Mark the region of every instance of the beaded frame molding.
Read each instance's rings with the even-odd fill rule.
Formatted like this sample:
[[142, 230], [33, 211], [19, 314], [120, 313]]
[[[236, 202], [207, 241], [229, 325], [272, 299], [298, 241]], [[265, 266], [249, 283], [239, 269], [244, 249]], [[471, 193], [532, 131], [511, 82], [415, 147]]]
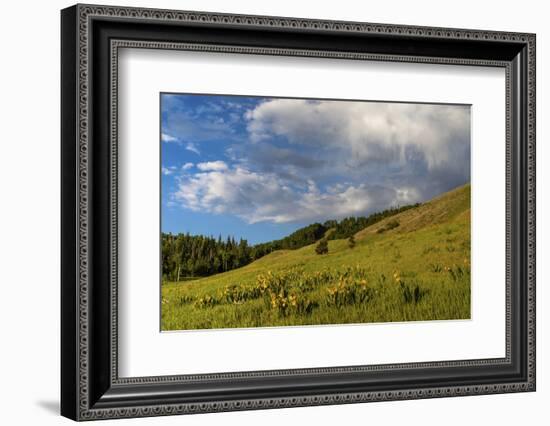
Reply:
[[[78, 5], [62, 10], [62, 287], [61, 414], [75, 420], [87, 420], [332, 404], [530, 391], [535, 388], [535, 34], [517, 33], [224, 14], [88, 5]], [[505, 358], [356, 366], [328, 366], [324, 368], [125, 378], [118, 377], [117, 274], [118, 185], [117, 180], [118, 53], [120, 48], [182, 50], [278, 56], [303, 56], [335, 59], [485, 66], [505, 68], [506, 80], [506, 343]]]

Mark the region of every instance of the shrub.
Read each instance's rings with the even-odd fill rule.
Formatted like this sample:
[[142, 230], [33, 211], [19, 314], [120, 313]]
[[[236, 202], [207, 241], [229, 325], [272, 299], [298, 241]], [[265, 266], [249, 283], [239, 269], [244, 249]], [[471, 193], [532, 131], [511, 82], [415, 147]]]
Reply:
[[261, 296], [261, 289], [258, 287], [249, 287], [234, 285], [230, 285], [225, 287], [221, 299], [228, 303], [235, 304], [240, 304], [245, 302], [249, 300], [255, 299]]
[[315, 249], [315, 252], [320, 255], [329, 253], [328, 252], [328, 241], [324, 238], [320, 240]]
[[299, 298], [295, 296], [290, 300], [291, 305], [295, 311], [299, 315], [310, 315], [313, 310], [320, 305], [316, 302], [306, 298]]
[[354, 235], [351, 235], [348, 240], [348, 246], [351, 250], [352, 249], [354, 248], [356, 244], [355, 240]]
[[398, 227], [401, 224], [395, 219], [393, 219], [385, 224], [383, 227], [378, 228], [377, 233], [379, 233], [379, 234], [393, 229]]
[[463, 267], [455, 265], [452, 267], [445, 267], [445, 269], [450, 275], [453, 281], [457, 282], [465, 277], [469, 278], [470, 274], [470, 269], [466, 266]]
[[261, 274], [257, 276], [255, 289], [257, 289], [259, 295], [263, 295], [266, 308], [274, 310], [281, 316], [287, 316], [292, 314], [301, 315], [309, 315], [319, 304], [304, 295], [312, 290], [317, 286], [323, 284], [333, 279], [333, 275], [330, 270], [320, 271], [310, 274], [306, 273], [300, 269], [295, 269], [281, 273], [274, 273], [270, 271], [266, 274]]
[[209, 295], [204, 295], [206, 296], [201, 297], [195, 301], [194, 306], [197, 308], [211, 308], [219, 304], [219, 300], [218, 299], [214, 297]]
[[359, 303], [364, 303], [372, 300], [375, 295], [375, 290], [369, 287], [366, 280], [364, 279], [358, 282], [353, 280], [353, 278], [341, 277], [337, 285], [336, 286], [327, 288], [326, 303], [330, 306], [342, 307], [342, 306]]
[[407, 304], [413, 303], [416, 304], [420, 302], [427, 292], [427, 291], [420, 288], [419, 285], [415, 285], [414, 287], [410, 286], [402, 281], [399, 282], [400, 286], [402, 295], [403, 302]]
[[430, 271], [436, 273], [438, 273], [442, 271], [443, 269], [441, 265], [439, 264], [430, 264], [429, 267]]
[[259, 290], [260, 294], [280, 293], [281, 291], [286, 290], [289, 281], [289, 277], [290, 273], [282, 274], [274, 274], [270, 271], [266, 274], [261, 274], [257, 276], [256, 282], [256, 286]]
[[184, 295], [179, 298], [179, 303], [180, 305], [184, 305], [192, 303], [194, 300], [195, 299], [191, 296], [187, 295]]
[[389, 230], [393, 229], [399, 226], [401, 224], [396, 220], [395, 219], [390, 221], [386, 224], [386, 229]]
[[269, 306], [281, 316], [287, 316], [292, 314], [301, 315], [309, 315], [319, 304], [305, 297], [297, 295], [296, 293], [289, 293], [286, 291], [282, 291], [278, 294], [272, 293], [269, 296]]

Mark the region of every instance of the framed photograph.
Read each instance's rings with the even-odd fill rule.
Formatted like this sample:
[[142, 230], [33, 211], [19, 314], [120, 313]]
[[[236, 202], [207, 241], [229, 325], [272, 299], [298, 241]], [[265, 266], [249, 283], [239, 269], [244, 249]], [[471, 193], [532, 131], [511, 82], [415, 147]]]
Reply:
[[535, 388], [535, 34], [83, 5], [61, 11], [62, 87], [62, 343], [61, 412], [73, 420], [85, 420], [531, 391]]

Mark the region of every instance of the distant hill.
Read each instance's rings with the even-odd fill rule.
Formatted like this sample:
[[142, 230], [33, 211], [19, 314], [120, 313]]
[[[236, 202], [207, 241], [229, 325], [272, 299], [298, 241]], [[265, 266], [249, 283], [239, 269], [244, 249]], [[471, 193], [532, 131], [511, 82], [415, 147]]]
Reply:
[[470, 217], [470, 206], [471, 188], [470, 183], [462, 186], [438, 196], [427, 202], [416, 207], [382, 220], [374, 225], [367, 227], [355, 234], [355, 238], [359, 240], [366, 238], [373, 233], [377, 233], [386, 226], [391, 221], [398, 221], [400, 225], [393, 229], [383, 232], [392, 233], [401, 233], [414, 231], [425, 227], [443, 223], [449, 223], [466, 219], [469, 221]]
[[368, 216], [350, 217], [344, 218], [340, 220], [328, 220], [323, 223], [314, 223], [299, 229], [287, 236], [281, 239], [254, 245], [252, 251], [254, 261], [274, 251], [284, 249], [298, 249], [314, 243], [323, 237], [332, 240], [348, 238], [357, 232], [381, 221], [386, 218], [391, 217], [419, 206], [421, 204], [415, 204], [389, 208], [383, 211], [374, 213]]

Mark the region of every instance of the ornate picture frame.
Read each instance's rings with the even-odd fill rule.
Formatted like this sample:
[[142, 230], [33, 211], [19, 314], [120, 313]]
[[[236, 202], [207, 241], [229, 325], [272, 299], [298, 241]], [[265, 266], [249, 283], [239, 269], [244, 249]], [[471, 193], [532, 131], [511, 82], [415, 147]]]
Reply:
[[[77, 5], [61, 11], [62, 91], [61, 153], [62, 229], [61, 336], [61, 414], [74, 420], [134, 417], [394, 400], [535, 391], [535, 34], [270, 17], [88, 5]], [[506, 71], [506, 231], [506, 327], [506, 356], [502, 358], [373, 365], [333, 366], [318, 368], [143, 377], [119, 377], [117, 294], [118, 225], [117, 124], [118, 56], [119, 48], [185, 50], [282, 56], [499, 67]]]

